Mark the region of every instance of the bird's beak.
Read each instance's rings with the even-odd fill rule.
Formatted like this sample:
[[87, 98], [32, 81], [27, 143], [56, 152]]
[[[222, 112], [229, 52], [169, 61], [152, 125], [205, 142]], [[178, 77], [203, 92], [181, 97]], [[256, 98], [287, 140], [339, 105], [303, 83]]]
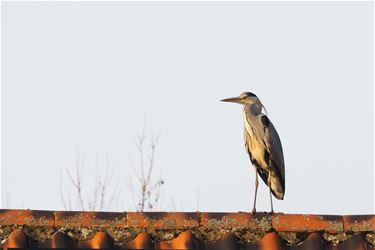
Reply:
[[242, 99], [239, 97], [230, 97], [232, 98], [227, 98], [220, 101], [227, 102], [232, 102], [242, 104]]

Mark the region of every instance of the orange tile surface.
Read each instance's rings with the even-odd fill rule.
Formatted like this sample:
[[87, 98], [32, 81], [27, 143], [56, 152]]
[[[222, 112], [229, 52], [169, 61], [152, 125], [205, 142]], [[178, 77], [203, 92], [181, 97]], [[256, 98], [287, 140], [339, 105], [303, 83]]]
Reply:
[[259, 213], [255, 214], [241, 212], [235, 213], [213, 213], [201, 212], [181, 213], [167, 212], [147, 213], [125, 212], [119, 213], [95, 212], [13, 210], [0, 210], [0, 247], [7, 249], [13, 248], [34, 249], [129, 249], [140, 250], [144, 249], [167, 250], [289, 250], [317, 250], [321, 249], [338, 250], [374, 250], [375, 234], [375, 215], [334, 216], [320, 215], [282, 214]]
[[344, 228], [343, 227], [343, 220], [342, 216], [313, 215], [291, 214], [274, 214], [272, 217], [272, 225], [275, 230], [280, 231], [292, 231], [296, 232], [305, 231], [309, 232], [324, 231], [331, 233], [338, 233], [343, 232]]

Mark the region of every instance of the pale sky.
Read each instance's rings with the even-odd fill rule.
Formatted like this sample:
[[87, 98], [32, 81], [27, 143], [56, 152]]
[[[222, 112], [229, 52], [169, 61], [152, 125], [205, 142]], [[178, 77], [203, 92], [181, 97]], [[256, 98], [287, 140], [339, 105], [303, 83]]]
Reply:
[[[242, 109], [239, 105], [219, 102], [220, 99], [237, 95], [244, 91], [254, 92], [262, 101], [281, 138], [284, 152], [286, 175], [286, 192], [284, 201], [273, 200], [275, 211], [289, 213], [356, 214], [374, 214], [374, 170], [373, 3], [369, 2], [232, 2], [162, 2], [2, 2], [2, 57], [2, 171], [1, 180], [2, 208], [63, 209], [60, 196], [60, 173], [64, 168], [73, 169], [75, 148], [78, 144], [85, 159], [86, 191], [91, 191], [88, 182], [95, 178], [95, 158], [99, 158], [99, 166], [103, 169], [106, 154], [121, 186], [118, 210], [134, 210], [128, 188], [130, 179], [135, 180], [128, 154], [136, 156], [135, 139], [145, 121], [148, 134], [160, 134], [156, 155], [156, 167], [165, 182], [161, 210], [194, 211], [251, 211], [254, 192], [254, 172], [243, 145]], [[259, 211], [270, 211], [268, 190], [262, 181], [259, 187], [257, 207]], [[68, 187], [68, 178], [63, 176], [62, 183]]]

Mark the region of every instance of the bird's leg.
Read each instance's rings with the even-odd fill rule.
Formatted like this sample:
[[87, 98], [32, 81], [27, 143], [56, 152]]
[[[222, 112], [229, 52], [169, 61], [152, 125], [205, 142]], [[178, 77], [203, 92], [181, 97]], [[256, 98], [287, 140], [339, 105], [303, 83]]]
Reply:
[[274, 211], [273, 208], [273, 204], [272, 197], [271, 188], [269, 188], [270, 192], [270, 196], [271, 206], [271, 212], [273, 215]]
[[271, 207], [271, 211], [272, 215], [274, 213], [273, 206], [272, 196], [271, 187], [271, 172], [269, 172], [268, 179], [268, 184], [270, 197]]
[[255, 173], [255, 193], [254, 197], [253, 208], [252, 212], [253, 214], [256, 213], [256, 204], [257, 192], [259, 183], [258, 180], [258, 176], [257, 169], [254, 165]]

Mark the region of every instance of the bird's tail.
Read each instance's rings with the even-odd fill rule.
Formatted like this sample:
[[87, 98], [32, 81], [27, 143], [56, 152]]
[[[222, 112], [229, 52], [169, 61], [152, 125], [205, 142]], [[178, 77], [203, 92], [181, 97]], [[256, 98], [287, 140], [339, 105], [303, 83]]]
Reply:
[[271, 162], [272, 166], [270, 167], [271, 171], [269, 172], [271, 180], [271, 189], [272, 193], [277, 199], [282, 200], [283, 200], [285, 192], [285, 180], [284, 178], [278, 170], [278, 168], [276, 164], [272, 161]]
[[273, 177], [271, 173], [271, 191], [272, 193], [277, 199], [282, 200], [283, 200], [285, 192], [285, 185], [282, 184], [283, 180], [282, 180], [278, 177], [274, 176]]

